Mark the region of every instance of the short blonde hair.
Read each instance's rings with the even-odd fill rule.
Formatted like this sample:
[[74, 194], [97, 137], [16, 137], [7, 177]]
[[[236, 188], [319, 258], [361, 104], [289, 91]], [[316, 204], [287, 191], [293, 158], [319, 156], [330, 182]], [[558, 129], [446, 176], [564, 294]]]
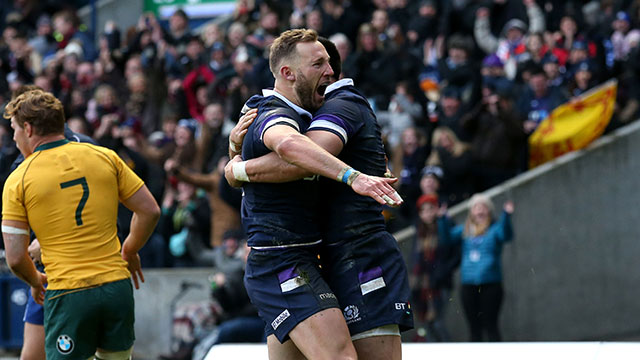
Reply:
[[270, 48], [269, 61], [269, 67], [274, 76], [277, 76], [281, 63], [286, 60], [292, 60], [296, 52], [296, 44], [303, 42], [314, 42], [318, 40], [318, 35], [315, 30], [305, 29], [294, 29], [292, 30], [288, 30], [282, 33], [279, 37], [275, 39]]

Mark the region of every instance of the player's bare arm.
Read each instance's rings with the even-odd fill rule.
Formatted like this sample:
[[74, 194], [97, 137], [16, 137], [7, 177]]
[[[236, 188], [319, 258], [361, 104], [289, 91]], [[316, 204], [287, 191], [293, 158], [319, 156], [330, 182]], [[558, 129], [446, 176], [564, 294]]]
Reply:
[[401, 204], [402, 200], [390, 184], [396, 181], [395, 179], [381, 178], [359, 173], [324, 149], [306, 136], [299, 133], [291, 127], [284, 125], [275, 125], [266, 130], [263, 136], [263, 143], [270, 149], [278, 154], [281, 158], [287, 162], [305, 169], [309, 172], [347, 183], [356, 193], [370, 197], [382, 204], [397, 205]]
[[[397, 179], [386, 179], [369, 176], [360, 176], [360, 173], [352, 169], [334, 156], [342, 150], [343, 144], [337, 136], [329, 132], [315, 131], [309, 133], [310, 138], [298, 133], [290, 127], [276, 125], [266, 130], [263, 139], [266, 146], [276, 153], [243, 162], [238, 158], [234, 158], [225, 168], [225, 177], [232, 186], [241, 186], [241, 181], [268, 182], [274, 183], [292, 181], [317, 173], [344, 182], [353, 187], [354, 191], [361, 195], [370, 196], [380, 203], [397, 206], [401, 204], [402, 200], [395, 190], [390, 186]], [[327, 175], [339, 167], [334, 176]]]
[[131, 220], [130, 231], [122, 246], [122, 257], [127, 263], [136, 289], [139, 289], [139, 280], [144, 283], [144, 276], [141, 268], [140, 259], [138, 252], [144, 245], [152, 233], [160, 216], [160, 208], [146, 186], [143, 186], [130, 197], [122, 203], [133, 212], [133, 216]]
[[4, 242], [6, 258], [7, 263], [12, 272], [19, 278], [27, 283], [31, 286], [32, 296], [37, 303], [42, 305], [44, 300], [45, 284], [48, 282], [45, 274], [38, 272], [29, 254], [28, 248], [29, 244], [29, 227], [26, 222], [13, 220], [2, 220], [2, 233]]
[[[270, 153], [260, 157], [248, 160], [243, 166], [249, 181], [263, 183], [280, 183], [298, 180], [314, 174], [302, 168], [289, 163], [280, 158], [276, 153]], [[343, 144], [339, 137], [333, 133], [322, 131], [313, 131], [305, 134], [321, 147], [336, 157], [342, 150]], [[236, 179], [233, 172], [234, 164], [243, 161], [239, 156], [230, 161], [225, 168], [225, 176], [230, 185], [236, 187], [241, 187], [243, 182]], [[237, 172], [238, 165], [235, 167]]]

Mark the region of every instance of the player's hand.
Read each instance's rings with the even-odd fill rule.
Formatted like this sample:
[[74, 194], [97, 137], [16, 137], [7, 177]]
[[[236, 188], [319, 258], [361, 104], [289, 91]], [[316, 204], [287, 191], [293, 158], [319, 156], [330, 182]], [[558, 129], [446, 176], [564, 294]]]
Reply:
[[31, 243], [28, 248], [28, 252], [33, 261], [36, 262], [41, 263], [41, 250], [39, 242], [37, 238], [31, 242]]
[[234, 158], [227, 163], [224, 169], [224, 174], [226, 179], [230, 186], [236, 188], [243, 187], [241, 186], [245, 183], [236, 179], [233, 173], [233, 164], [236, 163], [243, 161], [240, 155], [236, 155]]
[[140, 256], [136, 253], [132, 255], [127, 253], [123, 251], [122, 253], [122, 257], [128, 264], [128, 268], [131, 274], [134, 283], [135, 289], [139, 289], [139, 280], [143, 283], [145, 282], [143, 273], [141, 267]]
[[37, 286], [31, 286], [31, 293], [33, 298], [37, 304], [42, 305], [43, 305], [44, 302], [45, 292], [46, 291], [45, 286], [48, 282], [46, 274], [39, 272], [37, 272], [38, 276], [38, 282]]
[[248, 128], [253, 122], [257, 116], [257, 109], [250, 109], [248, 112], [241, 116], [236, 125], [231, 131], [229, 138], [229, 142], [237, 148], [241, 147], [244, 138], [248, 130]]
[[388, 205], [396, 207], [401, 205], [404, 202], [395, 189], [390, 185], [397, 181], [397, 178], [384, 178], [366, 175], [367, 174], [361, 174], [356, 177], [351, 186], [354, 191], [360, 195], [369, 196], [381, 204]]

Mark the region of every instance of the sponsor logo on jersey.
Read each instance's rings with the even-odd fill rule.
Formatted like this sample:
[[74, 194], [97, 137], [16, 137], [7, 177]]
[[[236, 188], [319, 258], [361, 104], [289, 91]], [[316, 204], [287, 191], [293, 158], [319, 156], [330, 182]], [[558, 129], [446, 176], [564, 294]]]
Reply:
[[271, 324], [272, 327], [275, 331], [290, 315], [288, 309], [285, 309]]
[[72, 352], [74, 347], [74, 342], [70, 336], [66, 335], [60, 335], [56, 341], [56, 345], [57, 349], [61, 354], [66, 355]]
[[332, 293], [321, 293], [323, 294], [319, 294], [319, 296], [320, 300], [335, 299], [337, 300], [336, 296]]
[[343, 314], [347, 324], [350, 324], [361, 320], [358, 307], [354, 305], [349, 305], [344, 309]]

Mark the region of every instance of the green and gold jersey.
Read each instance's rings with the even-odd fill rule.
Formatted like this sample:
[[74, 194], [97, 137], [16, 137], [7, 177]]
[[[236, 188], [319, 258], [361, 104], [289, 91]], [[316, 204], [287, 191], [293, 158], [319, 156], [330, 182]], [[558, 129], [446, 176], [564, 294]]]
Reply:
[[8, 178], [4, 186], [2, 220], [14, 220], [27, 222], [40, 242], [42, 251], [42, 260], [48, 275], [48, 288], [53, 290], [82, 288], [131, 277], [126, 262], [121, 258], [120, 245], [117, 235], [117, 211], [119, 202], [128, 199], [145, 184], [112, 150], [89, 144], [59, 140], [39, 146]]

